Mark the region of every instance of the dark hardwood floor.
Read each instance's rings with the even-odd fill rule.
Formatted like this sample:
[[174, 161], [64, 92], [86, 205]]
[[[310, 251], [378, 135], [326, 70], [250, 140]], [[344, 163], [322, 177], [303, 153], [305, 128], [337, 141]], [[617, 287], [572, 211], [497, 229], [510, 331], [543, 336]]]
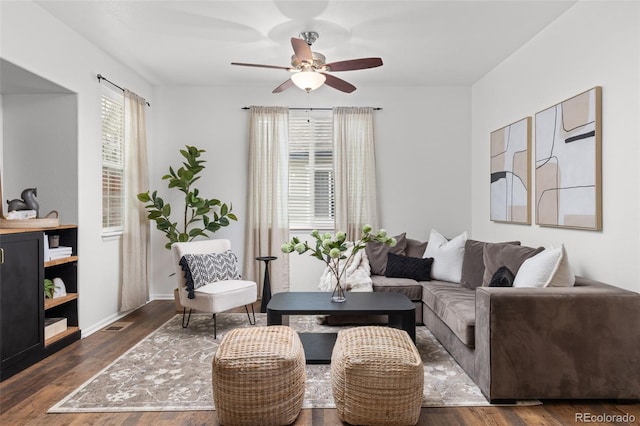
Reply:
[[[175, 314], [175, 304], [171, 301], [155, 301], [119, 320], [133, 323], [121, 331], [99, 331], [79, 341], [24, 371], [0, 383], [0, 425], [218, 425], [215, 411], [177, 412], [82, 413], [78, 414], [46, 414], [49, 408], [103, 368]], [[620, 416], [627, 414], [636, 418], [634, 424], [640, 424], [640, 404], [617, 404], [611, 401], [544, 401], [544, 405], [527, 407], [472, 407], [450, 408], [423, 408], [418, 425], [564, 425], [577, 424], [576, 415], [580, 414]], [[334, 409], [309, 409], [302, 411], [295, 425], [307, 425], [330, 426], [341, 424]]]

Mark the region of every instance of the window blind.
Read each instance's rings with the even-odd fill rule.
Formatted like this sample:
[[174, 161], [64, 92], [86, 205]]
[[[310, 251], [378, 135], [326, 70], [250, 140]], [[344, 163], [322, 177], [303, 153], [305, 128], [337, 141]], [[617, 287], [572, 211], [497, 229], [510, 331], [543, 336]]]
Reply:
[[333, 155], [333, 134], [332, 111], [328, 110], [307, 111], [291, 110], [289, 120], [289, 213], [290, 229], [333, 229], [335, 213]]
[[124, 211], [124, 94], [102, 85], [101, 109], [102, 127], [101, 125], [102, 138], [102, 222], [103, 234], [118, 233], [123, 231]]

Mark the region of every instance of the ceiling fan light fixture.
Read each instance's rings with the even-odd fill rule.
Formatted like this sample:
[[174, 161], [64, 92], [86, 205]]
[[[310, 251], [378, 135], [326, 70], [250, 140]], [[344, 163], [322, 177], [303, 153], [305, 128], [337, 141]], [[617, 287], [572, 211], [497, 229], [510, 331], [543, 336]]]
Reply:
[[312, 51], [310, 47], [318, 38], [318, 33], [310, 31], [300, 33], [300, 38], [291, 37], [291, 43], [294, 53], [291, 58], [291, 67], [286, 67], [262, 64], [240, 63], [234, 62], [230, 63], [234, 65], [285, 70], [293, 74], [287, 80], [274, 89], [272, 93], [279, 93], [295, 85], [308, 93], [320, 87], [325, 84], [330, 87], [345, 93], [351, 93], [356, 90], [355, 86], [333, 75], [332, 72], [358, 70], [378, 67], [383, 65], [382, 59], [375, 57], [353, 59], [327, 63], [324, 54]]
[[291, 79], [296, 86], [303, 90], [307, 92], [313, 91], [323, 85], [326, 79], [325, 75], [321, 73], [310, 70], [307, 70], [292, 74]]

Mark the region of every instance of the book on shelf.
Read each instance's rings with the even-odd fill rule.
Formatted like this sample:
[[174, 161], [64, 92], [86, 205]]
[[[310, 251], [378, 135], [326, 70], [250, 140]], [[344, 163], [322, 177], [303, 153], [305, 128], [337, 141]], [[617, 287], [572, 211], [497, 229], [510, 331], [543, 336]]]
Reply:
[[46, 255], [45, 256], [45, 261], [49, 261], [59, 259], [66, 258], [72, 256], [72, 248], [70, 247], [60, 247], [53, 249], [49, 249]]
[[65, 331], [67, 328], [67, 318], [45, 318], [45, 328], [44, 332], [45, 336], [45, 340]]
[[49, 261], [66, 258], [72, 256], [73, 251], [72, 247], [64, 246], [60, 246], [53, 248], [49, 248], [49, 238], [45, 232], [44, 239], [44, 260]]
[[71, 255], [72, 253], [72, 247], [71, 247], [59, 246], [61, 247], [50, 249], [49, 250], [49, 255], [59, 255], [64, 254]]

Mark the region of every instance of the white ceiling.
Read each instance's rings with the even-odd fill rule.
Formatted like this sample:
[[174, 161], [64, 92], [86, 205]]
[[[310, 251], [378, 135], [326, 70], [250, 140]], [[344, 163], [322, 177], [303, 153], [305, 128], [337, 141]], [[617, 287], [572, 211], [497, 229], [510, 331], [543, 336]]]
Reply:
[[40, 0], [38, 4], [91, 42], [136, 71], [154, 85], [277, 85], [288, 79], [287, 71], [230, 66], [231, 61], [289, 66], [292, 50], [289, 39], [304, 31], [318, 31], [321, 37], [311, 48], [325, 55], [328, 62], [373, 56], [383, 58], [384, 66], [380, 68], [337, 73], [336, 75], [356, 85], [410, 86], [419, 85], [471, 85], [574, 4], [575, 0], [426, 1], [367, 1], [335, 0], [313, 1], [210, 1], [68, 1]]

